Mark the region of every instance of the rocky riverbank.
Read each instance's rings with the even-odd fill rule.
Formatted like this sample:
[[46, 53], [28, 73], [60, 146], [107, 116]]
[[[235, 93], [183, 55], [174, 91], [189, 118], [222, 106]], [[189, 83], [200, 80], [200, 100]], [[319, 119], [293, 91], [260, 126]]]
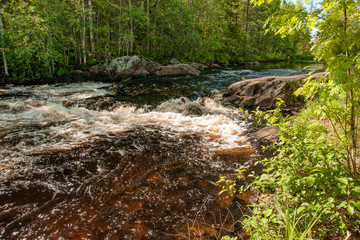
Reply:
[[[252, 109], [258, 107], [261, 109], [269, 109], [276, 107], [277, 98], [281, 98], [285, 103], [285, 107], [290, 108], [295, 108], [299, 107], [304, 103], [302, 97], [294, 96], [294, 92], [299, 88], [310, 75], [308, 74], [298, 74], [290, 76], [269, 76], [245, 80], [234, 83], [228, 86], [228, 91], [224, 95], [225, 99], [229, 102], [239, 106]], [[312, 78], [326, 77], [328, 73], [324, 72], [317, 72]]]
[[200, 74], [200, 72], [210, 68], [220, 68], [220, 66], [216, 64], [188, 63], [181, 63], [175, 59], [171, 59], [169, 65], [164, 66], [157, 62], [138, 56], [122, 56], [103, 63], [101, 63], [90, 67], [88, 71], [75, 70], [59, 76], [51, 77], [40, 76], [32, 79], [14, 79], [0, 78], [0, 85], [10, 84], [19, 85], [30, 85], [54, 83], [65, 83], [91, 81], [112, 82], [119, 82], [128, 78], [135, 78], [153, 76], [157, 76], [161, 77], [170, 76], [196, 75]]

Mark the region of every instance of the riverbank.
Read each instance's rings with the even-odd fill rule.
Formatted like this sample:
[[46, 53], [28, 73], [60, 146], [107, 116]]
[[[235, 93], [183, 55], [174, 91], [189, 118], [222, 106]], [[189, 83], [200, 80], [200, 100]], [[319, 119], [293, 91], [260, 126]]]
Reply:
[[[229, 65], [224, 65], [220, 63], [195, 63], [197, 62], [181, 63], [175, 59], [171, 59], [168, 65], [163, 66], [159, 63], [152, 61], [148, 59], [136, 56], [124, 56], [122, 57], [116, 58], [106, 63], [102, 63], [92, 66], [87, 70], [75, 70], [58, 76], [50, 77], [44, 75], [33, 78], [21, 78], [1, 76], [0, 79], [0, 86], [4, 86], [10, 84], [17, 86], [22, 85], [28, 86], [33, 85], [83, 82], [90, 81], [113, 82], [119, 82], [129, 78], [138, 78], [156, 76], [164, 77], [169, 76], [175, 76], [199, 74], [205, 71], [211, 71], [212, 69], [237, 68], [261, 69], [272, 64], [275, 68], [280, 66], [287, 61], [283, 60], [271, 60], [257, 61], [233, 63]], [[116, 59], [122, 59], [122, 64], [116, 63]]]

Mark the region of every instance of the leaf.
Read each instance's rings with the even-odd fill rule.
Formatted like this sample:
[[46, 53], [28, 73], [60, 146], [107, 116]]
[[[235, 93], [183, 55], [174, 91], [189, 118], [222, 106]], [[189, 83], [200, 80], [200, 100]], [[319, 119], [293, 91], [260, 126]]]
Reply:
[[353, 206], [350, 205], [347, 207], [347, 211], [352, 215], [354, 214], [354, 210], [355, 210]]
[[345, 184], [346, 186], [348, 184], [348, 180], [345, 178], [337, 178], [337, 180], [341, 183]]
[[298, 214], [301, 213], [304, 209], [305, 211], [305, 207], [301, 206], [300, 207], [296, 209], [296, 213]]
[[359, 210], [360, 210], [360, 201], [359, 201], [355, 203], [354, 202], [355, 207]]
[[357, 193], [360, 193], [360, 186], [356, 186], [356, 187], [351, 190], [355, 192]]
[[311, 176], [307, 177], [305, 177], [305, 180], [308, 185], [308, 186], [312, 187], [313, 186], [315, 182], [315, 178]]
[[347, 203], [348, 202], [345, 201], [341, 202], [341, 204], [337, 206], [338, 209], [341, 208], [345, 207], [347, 204]]
[[273, 210], [271, 208], [267, 208], [267, 209], [263, 211], [263, 213], [265, 217], [269, 217], [272, 213]]

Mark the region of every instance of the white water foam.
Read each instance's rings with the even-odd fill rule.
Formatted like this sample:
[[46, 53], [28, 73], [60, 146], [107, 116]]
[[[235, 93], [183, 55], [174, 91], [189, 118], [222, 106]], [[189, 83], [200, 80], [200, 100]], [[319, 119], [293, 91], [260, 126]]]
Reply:
[[107, 89], [111, 84], [99, 83], [86, 83], [84, 84], [72, 84], [60, 86], [52, 86], [46, 85], [33, 88], [18, 87], [10, 90], [2, 90], [1, 93], [13, 94], [22, 93], [33, 96], [25, 99], [10, 98], [0, 103], [0, 131], [7, 132], [5, 141], [10, 141], [20, 136], [22, 140], [14, 146], [8, 146], [0, 150], [2, 157], [0, 165], [8, 164], [21, 153], [26, 155], [34, 153], [50, 151], [64, 151], [87, 144], [102, 138], [110, 138], [117, 134], [123, 134], [141, 127], [156, 127], [182, 134], [193, 134], [203, 140], [205, 146], [212, 151], [217, 151], [250, 146], [245, 134], [247, 130], [245, 124], [231, 118], [234, 110], [223, 106], [209, 98], [194, 101], [184, 98], [170, 100], [161, 104], [154, 110], [137, 109], [133, 106], [123, 105], [112, 111], [103, 110], [97, 111], [75, 106], [68, 107], [63, 104], [77, 100], [97, 96], [103, 96], [109, 93]]

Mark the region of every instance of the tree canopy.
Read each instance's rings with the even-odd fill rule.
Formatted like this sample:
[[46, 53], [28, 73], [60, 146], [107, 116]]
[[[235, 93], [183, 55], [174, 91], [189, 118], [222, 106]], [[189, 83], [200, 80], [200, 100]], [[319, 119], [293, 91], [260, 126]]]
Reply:
[[[313, 46], [316, 53], [316, 58], [326, 63], [328, 76], [315, 80], [310, 77], [296, 93], [305, 97], [306, 106], [294, 116], [284, 116], [279, 108], [265, 113], [255, 112], [270, 125], [276, 125], [280, 139], [272, 147], [275, 156], [260, 162], [265, 167], [259, 176], [251, 175], [256, 179], [248, 186], [241, 189], [259, 191], [264, 200], [255, 205], [252, 213], [242, 221], [244, 227], [250, 234], [250, 239], [357, 239], [360, 234], [360, 156], [359, 152], [360, 82], [360, 40], [359, 36], [360, 24], [360, 4], [353, 0], [324, 0], [319, 8], [305, 10], [299, 1], [296, 6], [284, 5], [266, 21], [268, 30], [283, 37], [294, 36], [301, 31], [308, 31], [309, 27], [317, 27], [318, 31]], [[262, 6], [266, 1], [256, 0], [256, 4]], [[245, 175], [242, 168], [240, 178]]]
[[283, 37], [273, 32], [266, 32], [263, 27], [269, 17], [283, 8], [297, 8], [293, 3], [282, 3], [277, 0], [264, 5], [253, 5], [250, 0], [98, 0], [61, 0], [57, 1], [39, 0], [11, 0], [1, 3], [1, 11], [4, 24], [3, 52], [6, 53], [8, 67], [11, 74], [16, 77], [34, 77], [43, 75], [50, 76], [59, 75], [74, 69], [84, 68], [97, 62], [103, 62], [115, 57], [123, 55], [141, 55], [166, 64], [173, 57], [183, 61], [214, 62], [222, 63], [291, 58], [298, 52], [305, 53], [308, 49], [298, 47], [305, 42], [310, 42], [310, 34], [305, 32], [292, 36]]

